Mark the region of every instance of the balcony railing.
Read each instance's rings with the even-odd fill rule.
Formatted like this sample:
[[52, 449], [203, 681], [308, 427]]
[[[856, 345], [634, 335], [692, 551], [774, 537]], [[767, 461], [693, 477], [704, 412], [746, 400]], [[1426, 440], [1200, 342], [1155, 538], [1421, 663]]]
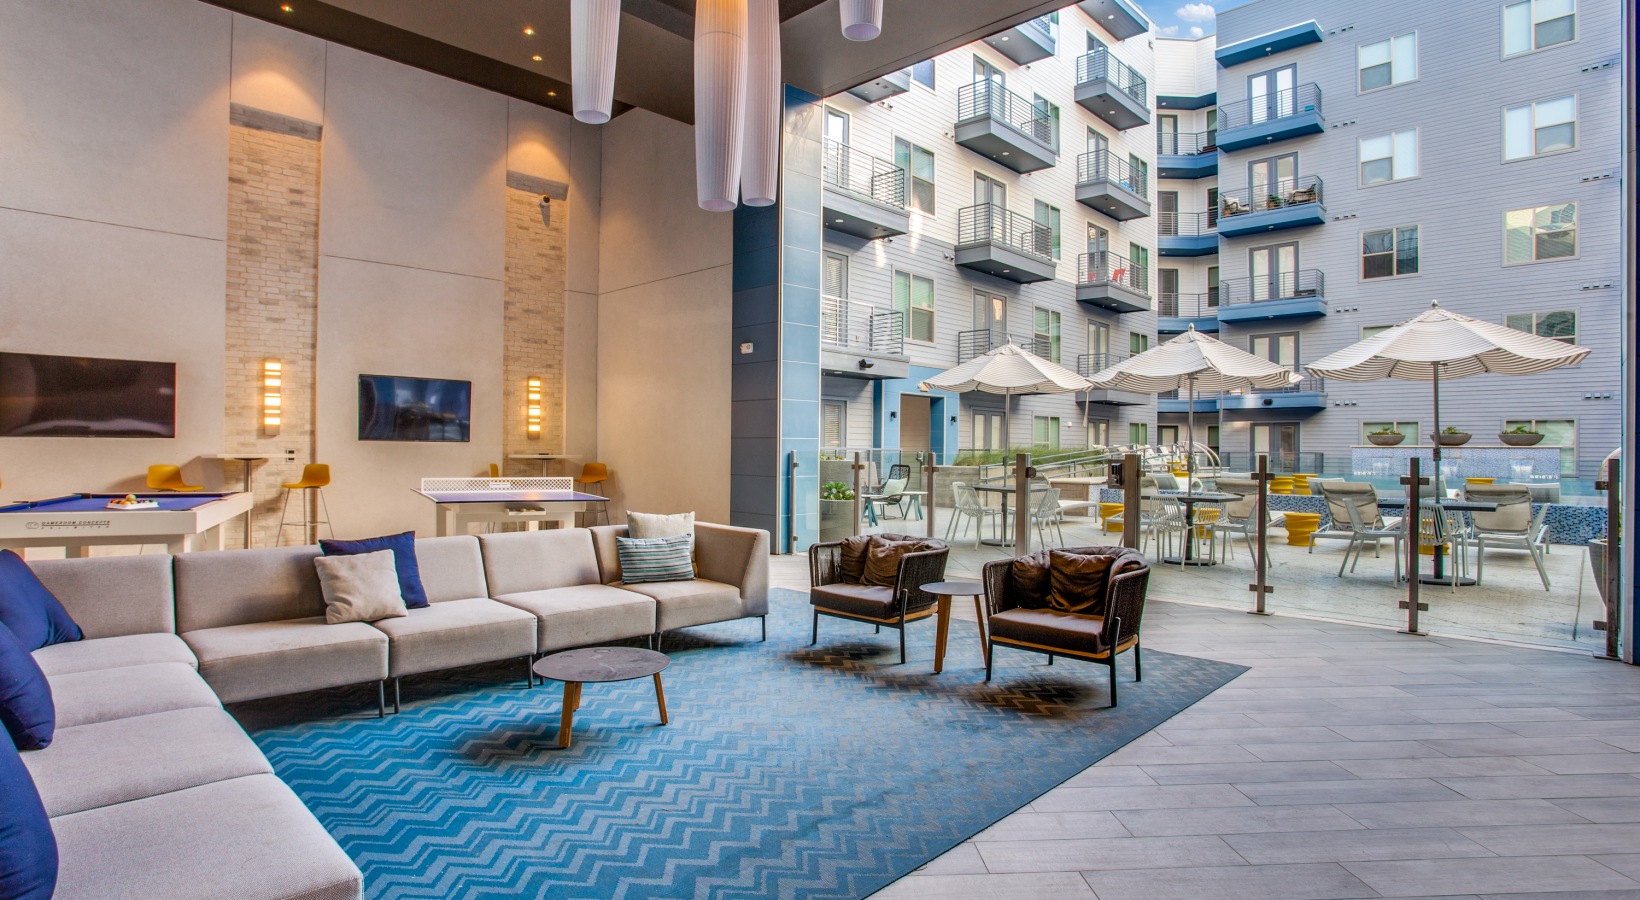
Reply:
[[1158, 236], [1197, 236], [1214, 234], [1217, 220], [1217, 212], [1209, 212], [1188, 213], [1166, 212], [1157, 214]]
[[1129, 354], [1121, 353], [1105, 352], [1101, 353], [1082, 354], [1077, 357], [1076, 372], [1084, 377], [1089, 377], [1105, 369], [1124, 361], [1129, 358]]
[[1057, 136], [1054, 132], [1054, 122], [1050, 115], [1022, 97], [991, 81], [979, 81], [960, 87], [958, 95], [958, 122], [987, 117], [1001, 122], [1049, 147], [1057, 147]]
[[1217, 129], [1193, 133], [1157, 133], [1157, 150], [1159, 154], [1190, 156], [1217, 151]]
[[1012, 334], [998, 330], [976, 329], [958, 333], [958, 364], [974, 359], [1007, 344], [1013, 344], [1045, 359], [1052, 359], [1052, 343], [1050, 339], [1030, 334]]
[[1148, 105], [1148, 85], [1146, 79], [1133, 69], [1114, 57], [1106, 49], [1097, 49], [1079, 58], [1077, 62], [1077, 84], [1084, 84], [1102, 79], [1122, 91], [1141, 105]]
[[903, 313], [867, 303], [831, 296], [823, 296], [821, 302], [821, 339], [824, 344], [847, 349], [889, 355], [904, 355]]
[[1319, 177], [1311, 175], [1280, 179], [1272, 183], [1259, 184], [1243, 189], [1219, 192], [1219, 216], [1225, 218], [1255, 212], [1288, 207], [1323, 203], [1323, 183]]
[[[1285, 474], [1302, 472], [1309, 473], [1325, 472], [1324, 453], [1316, 452], [1272, 451], [1268, 453], [1270, 471]], [[1257, 453], [1242, 451], [1220, 451], [1221, 466], [1230, 471], [1250, 471], [1257, 468]]]
[[1308, 269], [1291, 272], [1283, 272], [1265, 276], [1221, 280], [1219, 289], [1221, 305], [1229, 305], [1297, 298], [1324, 298], [1324, 273], [1318, 269]]
[[1160, 317], [1190, 318], [1206, 318], [1213, 317], [1219, 304], [1219, 291], [1215, 289], [1204, 293], [1173, 293], [1163, 292], [1158, 295], [1157, 312]]
[[1107, 182], [1120, 185], [1141, 198], [1148, 199], [1148, 177], [1144, 171], [1136, 169], [1126, 160], [1107, 150], [1082, 153], [1078, 158], [1078, 184], [1088, 184], [1098, 182]]
[[905, 206], [905, 171], [892, 162], [853, 148], [846, 144], [826, 139], [823, 148], [823, 176], [826, 185], [875, 202], [900, 208]]
[[993, 204], [981, 204], [960, 209], [958, 216], [958, 245], [969, 245], [989, 242], [1003, 245], [1010, 248], [1052, 262], [1051, 232], [1048, 227], [1029, 218]]
[[1148, 268], [1136, 267], [1126, 258], [1109, 251], [1082, 254], [1079, 258], [1078, 273], [1078, 284], [1119, 284], [1144, 294], [1149, 295]]
[[1310, 113], [1320, 114], [1322, 110], [1322, 94], [1316, 83], [1305, 83], [1298, 87], [1218, 106], [1218, 128], [1222, 131]]
[[1313, 393], [1325, 393], [1324, 378], [1312, 375], [1305, 375], [1302, 381], [1295, 384], [1272, 388], [1254, 388], [1249, 392], [1255, 394], [1285, 394], [1306, 392]]

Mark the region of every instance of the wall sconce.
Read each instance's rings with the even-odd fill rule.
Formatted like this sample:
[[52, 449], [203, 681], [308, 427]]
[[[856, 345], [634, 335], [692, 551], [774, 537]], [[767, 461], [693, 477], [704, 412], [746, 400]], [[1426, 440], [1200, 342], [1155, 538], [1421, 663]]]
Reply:
[[526, 428], [528, 439], [539, 439], [541, 434], [542, 414], [542, 380], [538, 377], [532, 376], [527, 379], [527, 397]]
[[282, 362], [277, 359], [265, 359], [262, 364], [262, 428], [264, 436], [273, 437], [279, 435], [282, 422]]
[[897, 420], [897, 411], [892, 411], [892, 409], [889, 413], [890, 420]]

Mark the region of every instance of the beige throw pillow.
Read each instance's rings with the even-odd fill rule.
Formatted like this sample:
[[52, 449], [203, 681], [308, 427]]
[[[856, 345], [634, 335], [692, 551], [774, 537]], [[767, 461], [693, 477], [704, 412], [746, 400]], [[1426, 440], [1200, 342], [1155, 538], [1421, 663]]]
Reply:
[[351, 622], [369, 622], [409, 615], [400, 591], [393, 550], [383, 550], [363, 554], [339, 556], [319, 556], [314, 561], [326, 607], [326, 620], [329, 625]]
[[[642, 539], [664, 538], [685, 535], [695, 536], [695, 527], [694, 512], [675, 514], [656, 514], [628, 511], [628, 537]], [[691, 547], [691, 563], [695, 574], [699, 574], [698, 543], [692, 540]]]

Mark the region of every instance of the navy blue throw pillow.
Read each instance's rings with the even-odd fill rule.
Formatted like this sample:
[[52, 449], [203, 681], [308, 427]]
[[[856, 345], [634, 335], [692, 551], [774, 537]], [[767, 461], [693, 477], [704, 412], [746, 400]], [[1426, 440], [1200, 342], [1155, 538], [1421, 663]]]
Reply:
[[406, 532], [401, 534], [358, 540], [320, 540], [320, 546], [323, 554], [334, 556], [355, 555], [392, 549], [402, 598], [407, 609], [425, 608], [429, 604], [421, 579], [415, 553], [414, 532]]
[[18, 900], [51, 900], [58, 876], [58, 850], [48, 817], [34, 783], [17, 750], [4, 732], [0, 730], [0, 797], [5, 799], [0, 804], [0, 897]]
[[54, 734], [55, 718], [54, 705], [48, 681], [28, 650], [24, 649], [9, 629], [0, 623], [0, 724], [19, 750], [37, 750], [49, 745]]
[[39, 580], [21, 557], [11, 550], [0, 551], [0, 623], [9, 628], [25, 650], [32, 651], [51, 644], [82, 640], [83, 633], [61, 604]]

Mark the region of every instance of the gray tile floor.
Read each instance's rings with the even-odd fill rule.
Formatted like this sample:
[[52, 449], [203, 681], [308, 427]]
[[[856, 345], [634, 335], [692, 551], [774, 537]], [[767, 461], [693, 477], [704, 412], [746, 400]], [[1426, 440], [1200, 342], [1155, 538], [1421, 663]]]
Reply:
[[[1158, 600], [1148, 605], [1144, 631], [1148, 647], [1240, 663], [1251, 670], [1211, 696], [878, 895], [882, 898], [1102, 898], [1106, 900], [1436, 897], [1640, 898], [1640, 703], [1640, 670], [1582, 655], [1455, 639], [1409, 637], [1390, 630], [1239, 612]], [[772, 569], [776, 586], [806, 589], [806, 560], [777, 556]], [[954, 649], [947, 665], [978, 665], [977, 655]]]

